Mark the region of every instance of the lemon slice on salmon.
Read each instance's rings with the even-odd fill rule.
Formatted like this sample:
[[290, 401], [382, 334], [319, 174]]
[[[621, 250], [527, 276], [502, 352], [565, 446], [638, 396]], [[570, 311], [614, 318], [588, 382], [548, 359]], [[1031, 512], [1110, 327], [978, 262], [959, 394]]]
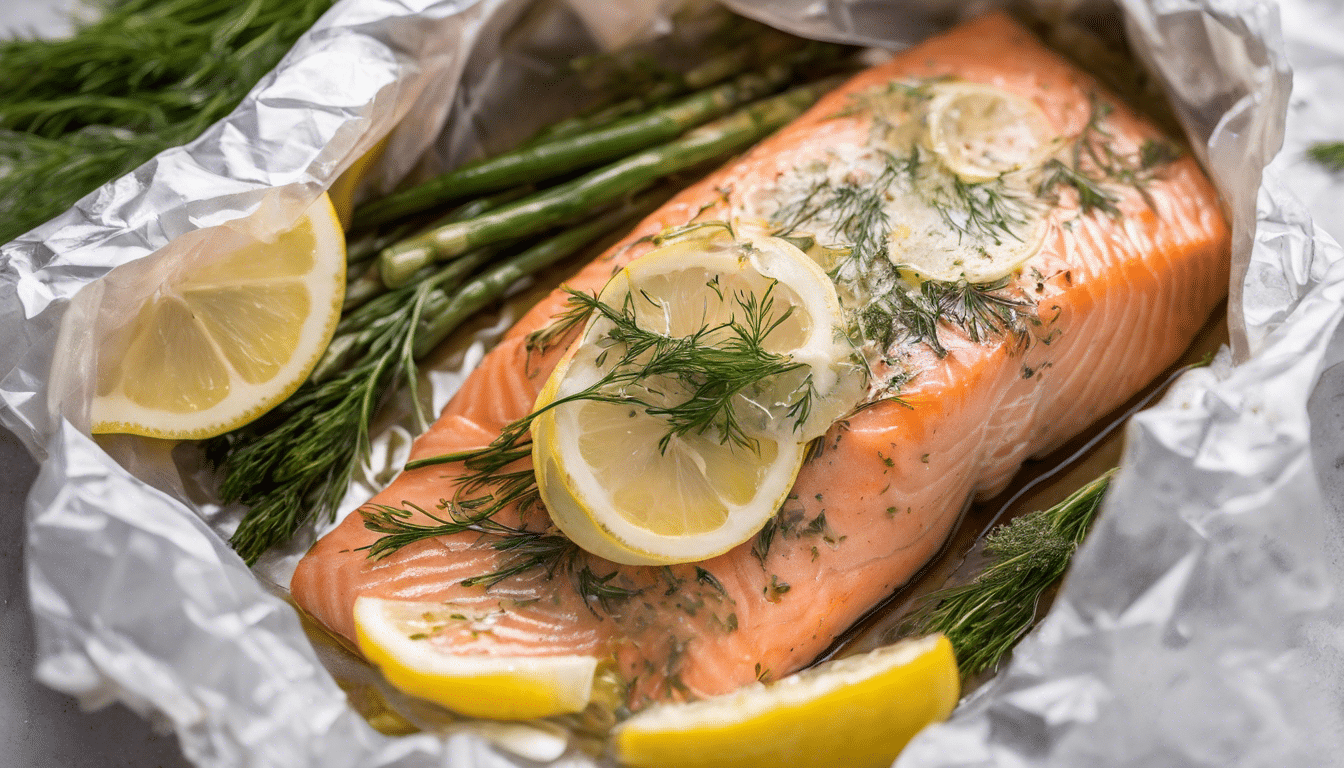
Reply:
[[532, 427], [534, 466], [541, 494], [554, 523], [583, 549], [624, 564], [664, 564], [705, 560], [749, 539], [773, 515], [788, 494], [802, 462], [806, 443], [821, 434], [862, 396], [864, 378], [844, 334], [842, 313], [834, 286], [819, 266], [789, 242], [741, 226], [705, 230], [711, 234], [681, 239], [649, 252], [616, 275], [597, 297], [598, 310], [540, 394]]
[[989, 181], [1009, 172], [1037, 168], [1057, 147], [1050, 122], [1039, 106], [1031, 100], [994, 86], [967, 82], [933, 84], [925, 118], [929, 148], [939, 156], [948, 168], [967, 182]]
[[231, 232], [219, 234], [231, 250], [208, 261], [171, 270], [125, 325], [105, 334], [91, 414], [94, 433], [121, 432], [159, 438], [196, 439], [219, 435], [253, 420], [293, 393], [311, 372], [329, 342], [339, 318], [345, 286], [345, 249], [342, 229], [329, 199], [325, 194], [309, 207], [295, 226], [269, 241], [244, 240]]
[[770, 684], [756, 683], [733, 693], [689, 703], [660, 705], [641, 712], [618, 726], [613, 735], [613, 749], [620, 763], [635, 768], [765, 768], [803, 766], [811, 768], [874, 768], [889, 766], [908, 741], [925, 726], [948, 718], [959, 697], [960, 681], [951, 645], [944, 636], [934, 635], [823, 664]]
[[435, 637], [456, 626], [484, 620], [465, 609], [444, 603], [404, 601], [362, 596], [355, 600], [354, 613], [357, 643], [361, 652], [399, 690], [469, 716], [494, 719], [528, 719], [581, 711], [590, 701], [598, 659], [590, 656], [472, 656], [456, 654], [435, 642]]

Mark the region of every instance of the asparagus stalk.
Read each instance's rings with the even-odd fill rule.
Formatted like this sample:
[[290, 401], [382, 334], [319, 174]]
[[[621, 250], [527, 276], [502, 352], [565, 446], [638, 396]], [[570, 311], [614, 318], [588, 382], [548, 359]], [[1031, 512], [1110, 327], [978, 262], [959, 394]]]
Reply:
[[347, 264], [355, 264], [371, 259], [387, 247], [420, 231], [435, 228], [451, 222], [472, 218], [504, 203], [511, 202], [535, 191], [531, 185], [523, 185], [507, 191], [469, 201], [455, 208], [447, 214], [432, 220], [427, 224], [423, 221], [403, 221], [390, 228], [365, 233], [348, 241], [347, 254]]
[[[530, 184], [468, 202], [429, 225], [415, 229], [412, 224], [406, 223], [395, 227], [386, 235], [371, 235], [360, 241], [360, 251], [367, 251], [356, 253], [353, 248], [347, 254], [348, 269], [355, 267], [388, 246], [406, 238], [417, 231], [427, 231], [450, 223], [471, 219], [501, 205], [518, 199], [534, 191]], [[351, 270], [353, 276], [348, 280], [342, 312], [349, 312], [369, 300], [386, 292], [387, 288], [381, 278], [377, 263], [371, 263], [361, 270]]]
[[646, 195], [626, 205], [620, 206], [584, 224], [571, 228], [528, 249], [479, 274], [464, 284], [434, 312], [427, 312], [415, 339], [415, 356], [421, 358], [435, 347], [463, 322], [486, 306], [502, 297], [506, 291], [520, 279], [555, 264], [633, 220], [649, 213], [665, 199], [666, 195]]
[[359, 230], [397, 220], [452, 200], [551, 177], [584, 167], [589, 167], [677, 137], [690, 128], [722, 116], [743, 105], [776, 91], [792, 80], [798, 67], [815, 56], [817, 49], [808, 48], [812, 55], [791, 57], [757, 72], [748, 72], [729, 81], [645, 113], [581, 134], [561, 137], [551, 141], [522, 148], [443, 174], [425, 183], [359, 207], [353, 216], [352, 229]]
[[618, 100], [614, 103], [607, 103], [587, 112], [546, 126], [521, 146], [532, 146], [562, 138], [592, 131], [624, 118], [652, 109], [664, 100], [709, 87], [744, 72], [751, 64], [757, 53], [749, 46], [742, 46], [713, 57], [678, 78], [660, 83], [647, 93]]
[[[419, 311], [422, 316], [435, 311], [439, 295], [457, 286], [473, 272], [490, 261], [496, 253], [496, 249], [479, 249], [454, 260], [435, 270], [427, 270], [422, 280], [397, 290], [385, 293], [342, 318], [330, 344], [310, 376], [311, 381], [321, 383], [351, 366], [352, 362], [367, 354], [374, 348], [377, 339], [391, 327], [403, 321], [401, 312], [409, 303], [418, 301], [422, 305]], [[417, 292], [425, 292], [425, 296], [418, 297]]]
[[573, 180], [466, 221], [451, 224], [391, 246], [380, 253], [380, 268], [383, 282], [390, 287], [404, 285], [416, 271], [435, 260], [443, 260], [485, 245], [542, 231], [604, 203], [645, 188], [659, 178], [725, 154], [745, 148], [798, 116], [837, 83], [829, 79], [797, 88], [757, 102], [729, 116], [690, 131], [681, 138], [625, 158]]

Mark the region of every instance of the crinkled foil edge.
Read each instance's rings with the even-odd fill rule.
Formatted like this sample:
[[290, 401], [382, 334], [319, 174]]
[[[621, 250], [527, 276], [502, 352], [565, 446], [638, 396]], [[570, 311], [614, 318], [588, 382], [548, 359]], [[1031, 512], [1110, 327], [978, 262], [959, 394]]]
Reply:
[[[1340, 249], [1281, 186], [1260, 174], [1280, 144], [1290, 81], [1274, 5], [1226, 0], [1123, 1], [1130, 40], [1171, 92], [1179, 117], [1227, 201], [1234, 227], [1233, 350], [1209, 369], [1187, 374], [1164, 402], [1131, 422], [1125, 460], [1098, 527], [1083, 547], [1053, 609], [998, 675], [942, 725], [927, 729], [900, 758], [899, 766], [1046, 765], [1319, 765], [1338, 752], [1338, 694], [1314, 665], [1344, 666], [1329, 652], [1338, 623], [1337, 568], [1327, 549], [1342, 539], [1321, 488], [1339, 488], [1325, 425], [1336, 424], [1344, 341], [1336, 340], [1344, 289]], [[70, 370], [52, 374], [62, 316], [87, 326], [99, 303], [97, 278], [199, 228], [230, 225], [263, 234], [283, 228], [345, 168], [391, 130], [387, 159], [374, 186], [385, 187], [415, 167], [455, 105], [454, 88], [474, 45], [499, 46], [501, 30], [528, 5], [524, 0], [402, 2], [363, 0], [334, 7], [234, 114], [197, 140], [100, 189], [69, 212], [0, 250], [0, 322], [9, 341], [0, 347], [0, 417], [43, 463], [28, 500], [27, 566], [38, 635], [38, 678], [92, 706], [119, 700], [174, 729], [187, 756], [201, 766], [474, 766], [513, 763], [472, 734], [383, 737], [355, 713], [307, 640], [292, 609], [266, 589], [200, 516], [116, 462], [86, 434], [87, 392], [64, 381], [89, 381], [88, 363], [66, 349]], [[801, 34], [899, 47], [935, 31], [966, 9], [932, 1], [895, 10], [881, 2], [732, 2], [733, 9]], [[588, 762], [572, 753], [562, 764]]]

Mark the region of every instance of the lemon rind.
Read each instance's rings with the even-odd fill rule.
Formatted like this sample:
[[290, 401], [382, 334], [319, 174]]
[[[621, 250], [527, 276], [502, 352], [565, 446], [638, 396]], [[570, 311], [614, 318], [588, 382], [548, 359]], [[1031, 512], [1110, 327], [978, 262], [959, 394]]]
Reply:
[[529, 719], [582, 711], [590, 701], [599, 658], [585, 655], [533, 656], [496, 656], [451, 654], [398, 631], [388, 613], [392, 607], [443, 611], [445, 603], [425, 603], [359, 596], [354, 607], [357, 646], [395, 688], [413, 696], [430, 701], [464, 715], [492, 719]]

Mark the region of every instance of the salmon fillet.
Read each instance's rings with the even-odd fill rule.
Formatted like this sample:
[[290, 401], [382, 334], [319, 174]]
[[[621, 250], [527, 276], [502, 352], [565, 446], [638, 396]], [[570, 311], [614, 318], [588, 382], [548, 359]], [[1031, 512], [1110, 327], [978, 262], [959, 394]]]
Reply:
[[[916, 574], [943, 546], [970, 500], [1002, 490], [1025, 459], [1047, 452], [1122, 403], [1178, 358], [1227, 289], [1229, 234], [1214, 190], [1190, 157], [1181, 157], [1139, 185], [1112, 187], [1115, 212], [1083, 211], [1071, 190], [1059, 195], [1043, 245], [1013, 275], [1006, 291], [1028, 303], [1036, 320], [1026, 333], [1006, 336], [977, 335], [944, 323], [938, 332], [943, 354], [924, 341], [905, 341], [898, 353], [911, 376], [894, 399], [881, 400], [834, 425], [803, 467], [770, 532], [709, 561], [667, 568], [621, 566], [589, 557], [583, 564], [614, 591], [609, 600], [582, 596], [566, 574], [532, 570], [485, 588], [460, 583], [511, 562], [479, 534], [468, 533], [417, 542], [375, 561], [360, 550], [379, 538], [354, 514], [315, 544], [299, 565], [290, 587], [296, 603], [333, 632], [354, 639], [353, 604], [358, 596], [447, 602], [494, 615], [488, 632], [466, 626], [433, 639], [460, 655], [592, 655], [611, 659], [630, 685], [629, 705], [636, 709], [654, 700], [708, 696], [799, 669], [818, 656], [836, 636]], [[787, 171], [869, 140], [871, 119], [853, 106], [856, 97], [890, 83], [949, 77], [993, 86], [1034, 101], [1059, 137], [1086, 131], [1098, 102], [1109, 105], [1104, 134], [1116, 152], [1135, 156], [1158, 132], [1009, 18], [992, 14], [956, 28], [853, 78], [795, 122], [740, 158], [677, 196], [567, 283], [576, 290], [596, 293], [619, 268], [649, 249], [640, 239], [699, 218], [723, 217], [754, 191], [775, 189]], [[558, 291], [535, 307], [480, 364], [432, 428], [414, 443], [413, 459], [482, 446], [530, 409], [565, 345], [529, 352], [525, 339], [564, 311], [566, 296]], [[455, 467], [436, 466], [404, 473], [372, 503], [432, 509], [454, 491]], [[546, 529], [545, 511], [524, 516], [528, 529]]]

